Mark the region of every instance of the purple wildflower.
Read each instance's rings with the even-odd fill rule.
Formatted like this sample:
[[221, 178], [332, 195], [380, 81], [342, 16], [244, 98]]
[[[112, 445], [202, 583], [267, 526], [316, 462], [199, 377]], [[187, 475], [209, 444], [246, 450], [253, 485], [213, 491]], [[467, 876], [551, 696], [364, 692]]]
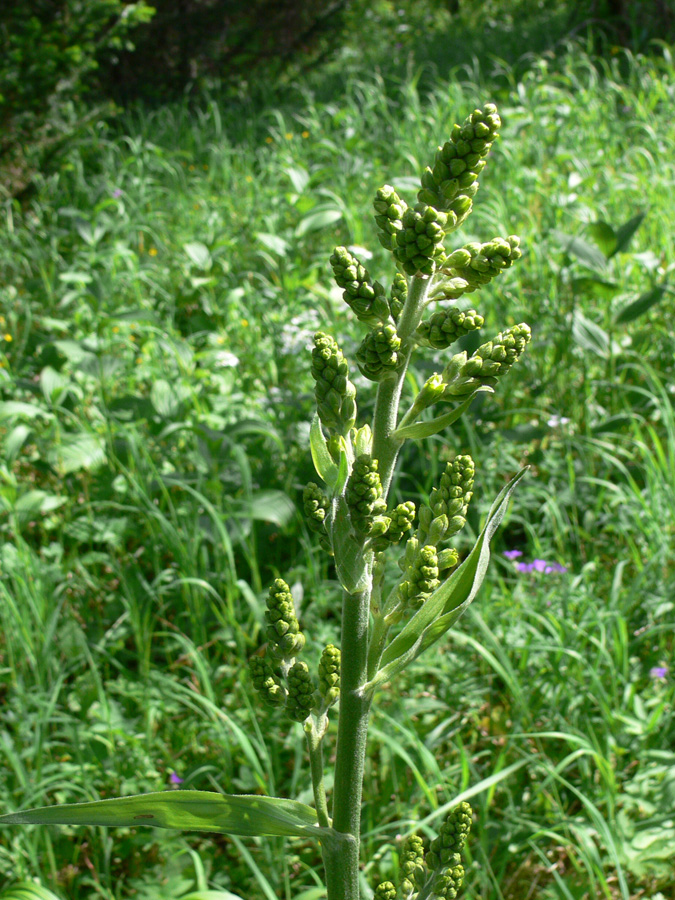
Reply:
[[122, 194], [123, 193], [121, 189], [117, 188], [112, 192], [112, 196], [115, 198], [119, 198]]
[[668, 674], [668, 669], [663, 666], [657, 666], [652, 668], [651, 667], [649, 674], [651, 678], [660, 679], [665, 679]]
[[178, 776], [176, 772], [172, 771], [170, 774], [169, 779], [170, 783], [174, 785], [178, 785], [183, 783], [185, 780]]
[[503, 556], [509, 560], [513, 560], [523, 555], [521, 550], [516, 549], [511, 550], [503, 551]]
[[544, 570], [544, 573], [547, 574], [555, 572], [556, 573], [563, 573], [567, 571], [566, 567], [556, 562], [548, 564]]
[[531, 571], [543, 572], [546, 570], [547, 564], [545, 560], [539, 559], [535, 559], [531, 564]]
[[533, 565], [534, 564], [530, 563], [521, 562], [517, 564], [517, 571], [524, 573], [530, 573], [533, 569]]

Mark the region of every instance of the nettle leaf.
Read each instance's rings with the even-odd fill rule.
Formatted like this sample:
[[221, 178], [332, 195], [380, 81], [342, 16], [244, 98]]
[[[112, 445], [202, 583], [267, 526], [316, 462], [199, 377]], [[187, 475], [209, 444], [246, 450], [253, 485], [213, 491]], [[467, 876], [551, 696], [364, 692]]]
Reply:
[[589, 225], [588, 230], [590, 235], [607, 259], [615, 252], [617, 242], [617, 237], [614, 228], [605, 221], [600, 220]]
[[505, 514], [511, 494], [526, 472], [525, 467], [501, 491], [492, 505], [484, 527], [470, 554], [440, 587], [436, 589], [413, 617], [385, 649], [380, 664], [380, 668], [374, 678], [364, 686], [364, 691], [371, 693], [378, 685], [390, 680], [445, 634], [464, 613], [475, 597], [484, 579], [490, 557], [490, 542]]
[[604, 359], [608, 358], [610, 354], [610, 338], [606, 331], [586, 317], [578, 310], [574, 313], [572, 325], [572, 337], [576, 344], [583, 349], [592, 353]]
[[645, 217], [645, 213], [638, 213], [617, 229], [616, 233], [617, 243], [612, 255], [621, 252], [625, 250], [634, 234], [640, 226]]
[[646, 312], [660, 301], [668, 289], [666, 285], [657, 285], [649, 291], [641, 295], [636, 299], [628, 303], [619, 309], [614, 318], [615, 324], [623, 324], [632, 321]]
[[212, 265], [212, 258], [208, 247], [201, 242], [190, 242], [183, 245], [183, 249], [193, 264], [198, 268], [205, 271], [209, 270]]
[[318, 827], [315, 809], [299, 802], [280, 798], [252, 795], [229, 795], [203, 791], [174, 790], [119, 798], [38, 808], [0, 816], [0, 825], [47, 824], [105, 826], [147, 826], [184, 830], [213, 832], [243, 836], [310, 836], [321, 837], [324, 830]]

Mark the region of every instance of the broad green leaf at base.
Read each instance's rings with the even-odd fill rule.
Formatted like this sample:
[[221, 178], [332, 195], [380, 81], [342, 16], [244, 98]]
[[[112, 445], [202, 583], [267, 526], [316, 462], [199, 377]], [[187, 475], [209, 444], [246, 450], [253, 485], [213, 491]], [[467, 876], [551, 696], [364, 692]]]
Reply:
[[149, 793], [142, 795], [73, 804], [38, 808], [0, 816], [0, 825], [31, 824], [49, 824], [123, 826], [146, 825], [156, 827], [215, 832], [245, 836], [321, 836], [315, 810], [305, 804], [280, 798], [252, 795], [229, 795], [212, 792], [186, 790]]

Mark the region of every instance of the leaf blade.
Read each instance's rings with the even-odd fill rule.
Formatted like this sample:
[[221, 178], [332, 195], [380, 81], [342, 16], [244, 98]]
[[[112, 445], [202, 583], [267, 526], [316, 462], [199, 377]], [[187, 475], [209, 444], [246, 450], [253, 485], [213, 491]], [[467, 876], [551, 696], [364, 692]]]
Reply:
[[37, 808], [0, 816], [0, 825], [31, 824], [48, 824], [126, 826], [146, 825], [156, 827], [252, 836], [266, 835], [279, 836], [320, 836], [315, 810], [305, 804], [281, 798], [252, 795], [230, 795], [211, 792], [186, 790], [158, 792], [104, 800]]

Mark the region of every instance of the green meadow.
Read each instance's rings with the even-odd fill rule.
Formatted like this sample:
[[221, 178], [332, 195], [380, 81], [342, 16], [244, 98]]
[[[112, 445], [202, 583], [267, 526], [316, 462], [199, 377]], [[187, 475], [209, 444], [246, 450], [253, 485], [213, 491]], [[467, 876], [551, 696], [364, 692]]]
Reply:
[[[371, 199], [385, 181], [411, 199], [437, 145], [476, 107], [495, 101], [504, 124], [458, 244], [512, 233], [522, 237], [523, 259], [471, 299], [486, 320], [480, 336], [461, 339], [466, 350], [518, 321], [531, 324], [533, 343], [494, 394], [482, 394], [456, 427], [402, 453], [392, 496], [425, 500], [449, 457], [471, 453], [478, 475], [467, 528], [458, 541], [460, 556], [472, 546], [496, 492], [524, 465], [530, 465], [494, 542], [491, 566], [479, 597], [446, 641], [377, 696], [364, 792], [363, 883], [371, 887], [395, 873], [401, 838], [413, 830], [434, 835], [448, 805], [469, 798], [475, 813], [463, 896], [470, 900], [667, 900], [675, 895], [675, 657], [675, 289], [675, 65], [665, 44], [642, 56], [616, 47], [597, 58], [579, 39], [512, 64], [493, 54], [443, 73], [434, 62], [365, 66], [357, 53], [256, 100], [204, 86], [183, 100], [129, 109], [80, 133], [27, 199], [0, 205], [0, 811], [178, 788], [276, 795], [312, 802], [299, 725], [259, 703], [248, 680], [247, 660], [264, 640], [265, 589], [279, 575], [294, 588], [304, 629], [325, 644], [339, 634], [340, 587], [302, 513], [302, 487], [314, 477], [307, 443], [314, 402], [309, 349], [315, 330], [331, 331], [352, 360], [364, 332], [333, 282], [328, 259], [336, 244], [355, 248], [376, 278], [392, 272], [389, 254], [377, 244]], [[210, 890], [250, 898], [314, 900], [323, 896], [320, 854], [313, 843], [158, 831], [154, 828], [5, 827], [0, 835], [0, 890], [33, 878], [62, 900], [177, 900]], [[410, 393], [444, 365], [442, 351], [410, 372]], [[367, 416], [374, 393], [357, 373], [360, 412]]]

